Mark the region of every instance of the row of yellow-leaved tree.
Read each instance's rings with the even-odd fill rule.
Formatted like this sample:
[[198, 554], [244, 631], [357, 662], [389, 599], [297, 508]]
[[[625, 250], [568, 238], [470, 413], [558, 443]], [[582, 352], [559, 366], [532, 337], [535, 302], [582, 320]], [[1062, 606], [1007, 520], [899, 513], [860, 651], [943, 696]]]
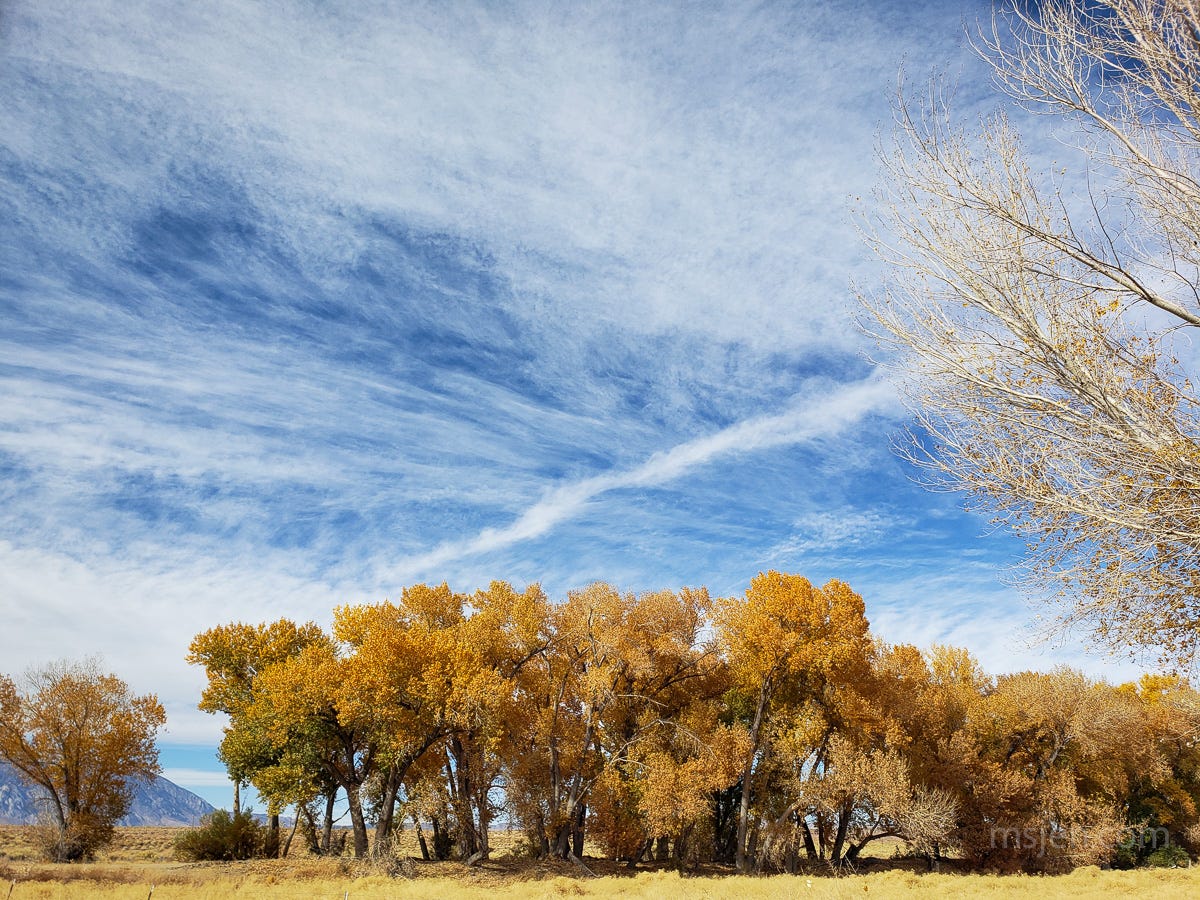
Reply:
[[422, 584], [405, 589], [397, 601], [335, 609], [331, 632], [310, 623], [229, 624], [196, 636], [188, 658], [208, 673], [200, 708], [230, 716], [220, 755], [236, 784], [251, 784], [275, 816], [292, 806], [313, 850], [329, 851], [336, 804], [348, 806], [355, 855], [386, 847], [395, 829], [414, 824], [427, 857], [477, 860], [489, 854], [489, 832], [502, 822], [521, 828], [531, 854], [579, 857], [587, 838], [613, 858], [727, 862], [745, 870], [794, 870], [808, 859], [852, 866], [872, 840], [896, 838], [933, 863], [949, 854], [981, 867], [1059, 870], [1086, 863], [1134, 862], [1167, 847], [1193, 851], [1200, 842], [1200, 696], [1181, 678], [1149, 675], [1136, 684], [1113, 686], [1068, 669], [992, 677], [962, 648], [888, 645], [870, 634], [861, 597], [838, 580], [817, 588], [803, 577], [770, 571], [755, 577], [742, 598], [711, 598], [704, 588], [629, 594], [599, 582], [552, 603], [536, 584], [520, 591], [501, 581], [471, 595]]

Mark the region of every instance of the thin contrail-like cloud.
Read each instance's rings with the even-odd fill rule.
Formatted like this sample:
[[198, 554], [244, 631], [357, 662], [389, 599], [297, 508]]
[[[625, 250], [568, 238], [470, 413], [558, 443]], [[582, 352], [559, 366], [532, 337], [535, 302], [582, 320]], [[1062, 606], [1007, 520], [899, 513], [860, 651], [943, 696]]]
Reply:
[[578, 516], [591, 500], [611, 490], [634, 487], [649, 487], [669, 482], [704, 464], [727, 455], [802, 443], [823, 437], [831, 437], [870, 413], [888, 406], [894, 398], [894, 390], [886, 381], [874, 376], [856, 383], [838, 388], [821, 398], [780, 413], [741, 421], [711, 435], [689, 441], [653, 455], [634, 469], [602, 474], [555, 487], [507, 526], [485, 528], [473, 537], [442, 543], [428, 552], [397, 563], [385, 573], [385, 580], [402, 583], [449, 563], [542, 536], [561, 523]]

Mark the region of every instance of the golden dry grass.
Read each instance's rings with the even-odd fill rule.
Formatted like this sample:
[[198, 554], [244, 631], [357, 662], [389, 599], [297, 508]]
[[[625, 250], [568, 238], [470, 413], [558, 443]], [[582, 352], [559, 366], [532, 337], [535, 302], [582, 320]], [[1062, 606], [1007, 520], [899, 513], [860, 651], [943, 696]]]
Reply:
[[[106, 862], [117, 861], [123, 862], [168, 861], [173, 859], [173, 845], [176, 837], [182, 829], [167, 827], [131, 827], [115, 829], [115, 840], [98, 854], [98, 861]], [[37, 861], [40, 855], [36, 837], [36, 828], [32, 826], [16, 826], [0, 825], [0, 861], [30, 862]], [[0, 891], [0, 900], [5, 896]]]
[[0, 827], [0, 900], [215, 900], [232, 897], [241, 900], [442, 900], [487, 896], [499, 900], [557, 900], [561, 898], [712, 898], [716, 900], [752, 900], [783, 897], [824, 898], [909, 898], [913, 897], [1026, 898], [1156, 897], [1168, 900], [1200, 897], [1200, 869], [1115, 872], [1086, 867], [1068, 875], [1051, 877], [930, 874], [899, 869], [852, 876], [686, 877], [667, 871], [626, 874], [621, 866], [588, 860], [605, 877], [589, 878], [566, 862], [525, 862], [503, 857], [472, 869], [458, 863], [405, 863], [396, 867], [394, 876], [350, 859], [316, 859], [302, 855], [286, 860], [265, 860], [220, 864], [185, 864], [170, 859], [176, 829], [122, 829], [104, 857], [88, 864], [56, 865], [37, 862], [27, 829]]
[[126, 883], [81, 881], [16, 881], [10, 900], [67, 900], [150, 900], [216, 900], [227, 897], [242, 900], [386, 900], [442, 900], [486, 896], [499, 900], [557, 900], [561, 898], [611, 898], [753, 900], [784, 897], [829, 898], [909, 898], [913, 897], [1014, 898], [1037, 897], [1043, 898], [1148, 897], [1182, 900], [1200, 896], [1200, 870], [1146, 870], [1134, 872], [1105, 872], [1092, 868], [1057, 877], [921, 875], [905, 872], [887, 872], [841, 878], [793, 876], [683, 878], [672, 872], [643, 872], [632, 878], [608, 877], [587, 880], [561, 875], [539, 879], [493, 882], [485, 876], [394, 878], [379, 875], [307, 878], [259, 872], [204, 870], [144, 872], [145, 879]]

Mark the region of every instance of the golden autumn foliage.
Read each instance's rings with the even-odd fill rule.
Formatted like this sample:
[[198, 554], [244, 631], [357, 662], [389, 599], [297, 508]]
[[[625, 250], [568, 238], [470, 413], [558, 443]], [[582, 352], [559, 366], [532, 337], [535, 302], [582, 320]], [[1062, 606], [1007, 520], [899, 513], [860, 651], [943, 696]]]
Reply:
[[155, 735], [167, 718], [155, 695], [134, 696], [125, 682], [101, 671], [96, 661], [54, 663], [26, 674], [26, 690], [22, 692], [8, 675], [0, 675], [0, 757], [43, 794], [47, 821], [45, 852], [57, 862], [89, 858], [111, 839], [114, 824], [128, 811], [131, 795], [130, 779], [149, 780], [159, 772]]
[[1200, 816], [1200, 696], [1181, 678], [1150, 677], [1116, 688], [1071, 670], [991, 676], [962, 648], [887, 646], [870, 635], [863, 599], [841, 581], [817, 587], [799, 575], [765, 571], [738, 597], [712, 599], [704, 589], [630, 593], [596, 582], [553, 604], [536, 584], [521, 591], [502, 581], [468, 596], [443, 585], [406, 587], [397, 600], [335, 609], [331, 632], [282, 620], [267, 626], [225, 626], [196, 637], [191, 658], [210, 674], [201, 706], [231, 716], [221, 754], [232, 770], [252, 781], [276, 811], [293, 804], [311, 850], [327, 852], [335, 796], [349, 807], [354, 853], [386, 855], [401, 824], [412, 823], [424, 858], [486, 859], [493, 823], [504, 818], [521, 829], [528, 854], [581, 861], [586, 841], [631, 866], [650, 858], [685, 867], [717, 862], [748, 871], [797, 871], [804, 865], [856, 866], [871, 843], [886, 838], [937, 865], [952, 857], [983, 868], [1058, 872], [1084, 863], [1143, 861], [1157, 846], [1128, 840], [1146, 832], [1176, 848], [1193, 848]]
[[725, 601], [716, 620], [735, 689], [743, 696], [748, 717], [748, 746], [742, 767], [735, 856], [737, 868], [744, 871], [751, 862], [758, 824], [772, 822], [777, 826], [796, 816], [799, 810], [785, 803], [783, 812], [768, 807], [778, 792], [760, 790], [758, 808], [753, 809], [756, 776], [769, 764], [772, 727], [782, 715], [798, 711], [807, 725], [808, 747], [792, 749], [800, 766], [808, 753], [819, 755], [832, 723], [836, 695], [851, 693], [853, 683], [867, 674], [870, 642], [863, 600], [842, 582], [832, 581], [819, 590], [801, 576], [770, 572], [756, 575], [742, 600]]
[[197, 635], [189, 647], [188, 662], [204, 667], [208, 681], [198, 706], [204, 711], [228, 715], [229, 719], [218, 754], [235, 784], [235, 809], [240, 806], [240, 786], [250, 782], [266, 802], [271, 819], [271, 846], [277, 845], [278, 814], [291, 803], [300, 807], [322, 794], [330, 794], [336, 786], [324, 771], [320, 759], [321, 751], [315, 741], [291, 739], [275, 715], [273, 701], [262, 697], [265, 683], [260, 681], [260, 675], [302, 654], [307, 648], [328, 646], [328, 639], [314, 623], [298, 625], [284, 618], [269, 624], [236, 623], [217, 627]]

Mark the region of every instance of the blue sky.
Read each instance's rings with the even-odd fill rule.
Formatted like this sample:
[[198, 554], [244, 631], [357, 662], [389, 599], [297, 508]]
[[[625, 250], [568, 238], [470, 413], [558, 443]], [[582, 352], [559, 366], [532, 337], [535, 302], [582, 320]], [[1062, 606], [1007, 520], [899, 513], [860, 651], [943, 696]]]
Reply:
[[873, 142], [887, 123], [899, 65], [919, 77], [935, 66], [959, 73], [963, 109], [995, 102], [963, 35], [987, 3], [473, 4], [286, 3], [8, 0], [0, 8], [0, 472], [0, 670], [14, 672], [56, 658], [96, 654], [138, 690], [158, 692], [170, 715], [160, 746], [167, 776], [227, 806], [231, 795], [213, 755], [222, 723], [195, 710], [203, 676], [182, 661], [192, 635], [218, 623], [287, 617], [325, 622], [334, 604], [378, 601], [419, 580], [472, 590], [495, 578], [542, 584], [553, 597], [600, 578], [632, 591], [703, 584], [716, 594], [735, 594], [766, 567], [846, 580], [864, 595], [875, 632], [886, 640], [967, 645], [993, 672], [1067, 662], [1118, 678], [1130, 672], [1071, 645], [1027, 646], [1037, 611], [1001, 580], [1023, 545], [959, 509], [960, 498], [922, 491], [889, 445], [907, 418], [854, 325], [850, 283], [883, 277], [856, 235], [851, 205], [874, 185]]

